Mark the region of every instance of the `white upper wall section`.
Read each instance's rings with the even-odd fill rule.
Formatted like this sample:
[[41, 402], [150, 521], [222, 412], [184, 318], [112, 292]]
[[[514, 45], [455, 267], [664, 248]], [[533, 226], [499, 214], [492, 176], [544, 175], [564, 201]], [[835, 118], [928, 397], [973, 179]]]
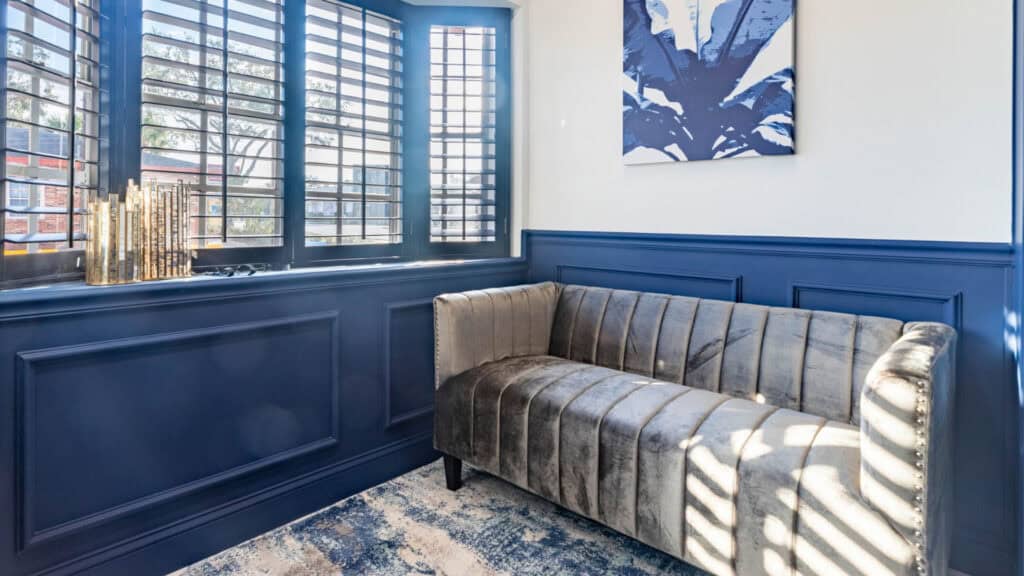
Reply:
[[797, 6], [797, 156], [625, 167], [621, 157], [622, 0], [521, 0], [514, 19], [516, 85], [515, 228], [924, 240], [1010, 242], [1011, 233], [1012, 0], [809, 0]]

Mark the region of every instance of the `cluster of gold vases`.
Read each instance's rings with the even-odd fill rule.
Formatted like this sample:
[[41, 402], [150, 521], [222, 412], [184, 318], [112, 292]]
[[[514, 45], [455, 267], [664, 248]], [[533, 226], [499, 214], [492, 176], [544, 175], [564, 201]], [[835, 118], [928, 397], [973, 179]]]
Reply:
[[103, 198], [91, 198], [88, 204], [86, 256], [86, 282], [91, 285], [106, 285], [186, 277], [191, 275], [189, 187], [182, 182], [172, 185], [159, 185], [155, 182], [145, 183], [141, 188], [130, 180], [123, 201], [115, 193]]

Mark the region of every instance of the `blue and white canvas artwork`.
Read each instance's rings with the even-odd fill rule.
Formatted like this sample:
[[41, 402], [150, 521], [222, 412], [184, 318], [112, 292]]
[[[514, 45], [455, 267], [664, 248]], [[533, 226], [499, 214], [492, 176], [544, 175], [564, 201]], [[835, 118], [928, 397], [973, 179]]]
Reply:
[[623, 101], [623, 154], [627, 164], [702, 160], [794, 154], [794, 0], [624, 0]]

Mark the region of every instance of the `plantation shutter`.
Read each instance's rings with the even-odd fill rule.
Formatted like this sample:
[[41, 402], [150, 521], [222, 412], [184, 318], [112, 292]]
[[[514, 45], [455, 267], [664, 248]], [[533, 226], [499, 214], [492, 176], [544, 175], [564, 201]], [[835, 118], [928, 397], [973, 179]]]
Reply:
[[[88, 194], [98, 192], [99, 152], [99, 27], [98, 0], [8, 0], [5, 7], [3, 77], [2, 161], [0, 165], [0, 206], [2, 210], [3, 266], [6, 272], [0, 280], [32, 275], [28, 261], [32, 257], [83, 248], [84, 214]], [[38, 273], [47, 276], [61, 271], [51, 259]]]
[[400, 21], [364, 9], [330, 0], [310, 0], [306, 6], [305, 242], [307, 246], [398, 244], [402, 242], [402, 34]]
[[431, 149], [430, 153], [431, 207], [431, 228], [430, 237], [432, 242], [494, 242], [496, 238], [496, 56], [495, 28], [483, 27], [433, 26], [431, 30]]
[[191, 185], [193, 246], [197, 248], [250, 248], [281, 246], [283, 239], [283, 121], [284, 117], [283, 76], [283, 0], [143, 0], [142, 87], [142, 178], [167, 185], [181, 180]]

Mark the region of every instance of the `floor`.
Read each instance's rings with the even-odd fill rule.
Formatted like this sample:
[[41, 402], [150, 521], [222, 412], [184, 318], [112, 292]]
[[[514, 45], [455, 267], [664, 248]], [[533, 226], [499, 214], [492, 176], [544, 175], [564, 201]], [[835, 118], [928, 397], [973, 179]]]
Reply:
[[445, 489], [442, 463], [438, 461], [346, 499], [330, 507], [181, 570], [175, 576], [233, 576], [237, 575], [312, 576], [347, 574], [372, 575], [422, 574], [477, 575], [594, 574], [704, 576], [702, 571], [547, 502], [498, 479], [471, 469], [464, 470], [465, 486], [455, 493]]

